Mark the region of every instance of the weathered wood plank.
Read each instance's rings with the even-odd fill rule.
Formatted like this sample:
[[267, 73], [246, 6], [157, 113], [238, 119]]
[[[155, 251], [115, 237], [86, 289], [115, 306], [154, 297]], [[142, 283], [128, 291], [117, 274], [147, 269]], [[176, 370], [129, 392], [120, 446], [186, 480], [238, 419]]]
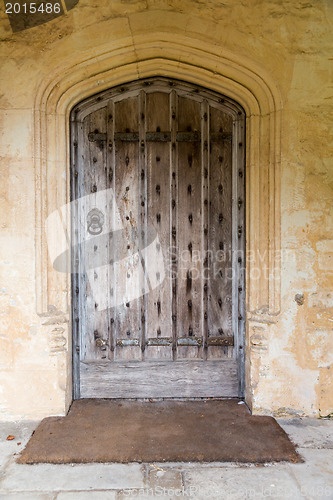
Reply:
[[[109, 320], [109, 329], [110, 327], [108, 356], [110, 360], [115, 360], [115, 350], [117, 333], [115, 329], [113, 314], [116, 295], [115, 285], [116, 279], [115, 266], [111, 261], [115, 261], [115, 250], [113, 242], [113, 234], [110, 234], [109, 239], [108, 264], [109, 264], [109, 282], [107, 285], [108, 294], [110, 301], [108, 314]], [[115, 108], [113, 100], [109, 100], [107, 110], [107, 172], [109, 180], [109, 187], [114, 197], [115, 191], [115, 168], [116, 164], [115, 159], [114, 131], [115, 121]], [[117, 204], [113, 196], [112, 206], [108, 210], [107, 217], [112, 230], [116, 227], [116, 223], [118, 211]]]
[[[205, 100], [201, 103], [202, 138], [203, 142], [202, 147], [202, 164], [201, 168], [202, 190], [203, 201], [202, 206], [202, 251], [207, 257], [209, 248], [208, 241], [209, 213], [209, 189], [210, 153], [210, 148], [204, 146], [209, 144], [210, 134], [210, 125], [209, 102]], [[208, 346], [207, 340], [208, 336], [208, 287], [209, 277], [207, 274], [207, 269], [210, 264], [208, 257], [202, 264], [203, 280], [203, 302], [202, 327], [204, 346], [203, 355], [203, 359], [207, 360]]]
[[[114, 328], [116, 338], [141, 339], [142, 332], [141, 327], [140, 301], [141, 289], [144, 285], [144, 278], [139, 249], [140, 217], [139, 190], [139, 143], [115, 141], [115, 188], [116, 200], [123, 224], [123, 239], [117, 243], [120, 251], [127, 257], [115, 263], [115, 281], [114, 286], [117, 296], [117, 306], [113, 312]], [[115, 103], [115, 134], [121, 132], [138, 132], [138, 121], [139, 107], [138, 96]], [[141, 350], [140, 345], [134, 346], [118, 346], [116, 341], [115, 354], [115, 360], [121, 360], [141, 359]]]
[[[139, 157], [138, 170], [138, 187], [139, 191], [138, 196], [138, 210], [139, 214], [138, 225], [138, 244], [143, 274], [143, 281], [141, 284], [141, 291], [148, 284], [148, 274], [147, 265], [145, 261], [144, 253], [139, 249], [143, 247], [146, 248], [148, 244], [147, 223], [147, 175], [145, 175], [146, 167], [146, 145], [145, 140], [146, 118], [146, 93], [142, 90], [138, 96], [138, 122], [140, 147], [138, 153]], [[139, 323], [141, 330], [140, 346], [141, 348], [141, 360], [143, 361], [146, 355], [147, 321], [146, 315], [147, 307], [147, 293], [145, 293], [138, 299], [140, 310], [140, 316]]]
[[81, 204], [80, 223], [80, 240], [84, 242], [93, 238], [97, 241], [90, 248], [91, 255], [83, 243], [83, 252], [81, 256], [85, 269], [85, 274], [81, 274], [81, 282], [79, 289], [83, 302], [82, 330], [85, 340], [80, 359], [100, 359], [106, 357], [106, 349], [101, 350], [96, 344], [96, 338], [102, 338], [108, 341], [109, 331], [109, 321], [107, 311], [101, 310], [107, 302], [107, 291], [109, 278], [107, 265], [102, 266], [106, 262], [101, 262], [101, 266], [91, 269], [89, 263], [94, 256], [105, 255], [108, 245], [107, 241], [98, 239], [99, 227], [92, 224], [92, 211], [97, 209], [103, 221], [102, 231], [108, 209], [108, 202], [101, 193], [108, 188], [108, 179], [106, 171], [106, 143], [97, 141], [93, 142], [87, 140], [90, 131], [96, 131], [96, 133], [106, 133], [106, 106], [91, 113], [84, 122], [85, 159], [84, 163], [85, 167], [80, 173], [81, 196], [89, 196], [86, 202]]
[[174, 89], [170, 94], [170, 107], [171, 119], [170, 121], [172, 145], [170, 155], [171, 162], [170, 166], [171, 170], [171, 209], [170, 222], [171, 226], [169, 242], [170, 241], [168, 252], [168, 268], [171, 285], [171, 330], [173, 341], [172, 351], [173, 360], [177, 360], [177, 324], [176, 320], [177, 316], [178, 275], [177, 271], [178, 265], [176, 257], [177, 255], [177, 233], [178, 211], [178, 191], [177, 187], [178, 179], [177, 175], [178, 171], [178, 145], [176, 141], [176, 137], [178, 122], [177, 118], [178, 114], [178, 97], [176, 92]]
[[[202, 333], [203, 296], [202, 273], [202, 237], [203, 233], [202, 214], [202, 188], [201, 167], [202, 163], [200, 142], [179, 142], [178, 147], [178, 222], [177, 226], [178, 260], [177, 324], [177, 337], [200, 337]], [[200, 104], [187, 98], [180, 97], [178, 101], [178, 130], [182, 132], [199, 132], [201, 128], [201, 119]], [[177, 358], [202, 358], [202, 347], [186, 346], [179, 345], [177, 349]]]
[[[170, 158], [170, 144], [163, 142], [147, 142], [147, 169], [146, 173], [147, 185], [147, 197], [146, 201], [148, 212], [147, 226], [155, 229], [159, 242], [156, 248], [156, 252], [163, 253], [165, 265], [168, 266], [168, 250], [170, 243], [170, 205], [171, 201]], [[156, 282], [160, 285], [151, 290], [147, 297], [147, 327], [151, 337], [168, 337], [171, 332], [171, 287], [169, 276], [165, 274], [163, 269], [156, 269]], [[170, 129], [169, 94], [157, 93], [147, 94], [146, 113], [146, 126], [148, 130], [166, 130]], [[148, 345], [145, 354], [146, 359], [172, 359], [172, 345]], [[155, 262], [146, 262], [147, 266], [155, 266]]]
[[[234, 350], [238, 359], [239, 381], [239, 393], [242, 397], [245, 392], [245, 317], [246, 313], [245, 296], [246, 266], [246, 253], [245, 240], [246, 236], [245, 225], [245, 204], [246, 200], [245, 177], [245, 146], [244, 142], [245, 134], [245, 117], [243, 113], [238, 113], [238, 119], [233, 124], [233, 157], [232, 161], [233, 167], [233, 197], [237, 201], [237, 205], [233, 203], [233, 248], [237, 249], [233, 257], [232, 269], [237, 269], [238, 281], [235, 285], [233, 293], [233, 317], [235, 344]], [[238, 228], [242, 229], [240, 234]]]
[[235, 397], [238, 393], [238, 383], [237, 364], [234, 360], [216, 361], [190, 360], [182, 360], [173, 362], [166, 361], [100, 363], [81, 364], [81, 398], [178, 398], [187, 397], [191, 398], [200, 397]]
[[[80, 276], [78, 272], [80, 263], [78, 242], [79, 238], [79, 229], [78, 224], [71, 224], [71, 241], [72, 247], [71, 256], [72, 276], [71, 289], [72, 311], [72, 350], [73, 372], [73, 398], [76, 399], [80, 397], [80, 342], [82, 337], [81, 330], [81, 326], [79, 322], [79, 312], [82, 302], [79, 298], [79, 294]], [[72, 115], [71, 132], [71, 180], [70, 184], [71, 206], [71, 221], [78, 221], [80, 216], [77, 203], [72, 203], [79, 198], [79, 191], [78, 180], [80, 163], [79, 159], [80, 155], [78, 145], [80, 136], [80, 144], [82, 144], [82, 134], [83, 124], [75, 122]]]
[[[232, 147], [230, 142], [212, 142], [210, 154], [209, 187], [209, 215], [208, 238], [209, 261], [208, 274], [208, 337], [227, 336], [233, 336], [232, 307], [233, 274], [232, 261]], [[232, 118], [218, 109], [210, 107], [210, 134], [229, 134], [232, 130]], [[228, 348], [232, 352], [233, 348], [221, 347], [211, 345], [208, 349], [208, 359], [224, 358], [228, 354]]]

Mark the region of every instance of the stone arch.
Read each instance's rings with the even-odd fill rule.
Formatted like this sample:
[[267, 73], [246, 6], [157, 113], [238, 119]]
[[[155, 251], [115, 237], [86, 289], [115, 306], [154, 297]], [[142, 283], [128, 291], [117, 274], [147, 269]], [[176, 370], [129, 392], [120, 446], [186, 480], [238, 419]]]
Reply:
[[[247, 226], [246, 237], [249, 259], [247, 269], [247, 331], [250, 326], [249, 321], [276, 322], [280, 308], [280, 113], [282, 106], [280, 94], [270, 76], [249, 60], [231, 53], [215, 45], [180, 35], [173, 36], [171, 40], [163, 34], [151, 33], [112, 42], [111, 46], [96, 48], [93, 55], [83, 53], [76, 59], [55, 69], [40, 85], [35, 98], [34, 131], [36, 186], [36, 292], [37, 313], [43, 317], [49, 317], [48, 324], [54, 322], [53, 318], [64, 324], [68, 324], [70, 305], [70, 280], [67, 276], [58, 274], [52, 267], [48, 259], [46, 238], [44, 227], [46, 218], [52, 211], [69, 202], [69, 115], [73, 106], [87, 97], [110, 87], [138, 79], [156, 76], [161, 76], [178, 79], [208, 88], [230, 97], [244, 108], [247, 117], [246, 134], [246, 180]], [[68, 401], [71, 397], [69, 388], [67, 393]]]

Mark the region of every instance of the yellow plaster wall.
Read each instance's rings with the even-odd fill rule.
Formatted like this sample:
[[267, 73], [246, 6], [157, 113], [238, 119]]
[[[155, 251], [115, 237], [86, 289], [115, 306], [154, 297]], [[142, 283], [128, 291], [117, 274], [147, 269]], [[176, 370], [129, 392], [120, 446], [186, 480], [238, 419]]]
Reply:
[[[245, 0], [238, 2], [231, 0], [137, 0], [80, 0], [79, 4], [66, 15], [43, 25], [13, 34], [5, 12], [0, 13], [1, 60], [0, 93], [1, 134], [0, 155], [1, 162], [0, 329], [0, 419], [40, 418], [46, 415], [64, 413], [69, 401], [70, 343], [67, 337], [68, 310], [62, 317], [63, 324], [48, 324], [50, 320], [37, 314], [36, 301], [35, 243], [36, 225], [35, 212], [34, 113], [35, 99], [41, 84], [54, 69], [64, 67], [121, 46], [121, 40], [132, 40], [132, 47], [136, 52], [136, 40], [149, 38], [153, 50], [160, 37], [171, 42], [179, 34], [203, 43], [209, 42], [214, 48], [251, 62], [258, 70], [259, 77], [269, 75], [281, 94], [282, 105], [281, 166], [282, 265], [281, 312], [272, 321], [254, 322], [248, 332], [248, 380], [247, 394], [254, 412], [261, 413], [315, 415], [333, 412], [332, 374], [333, 370], [333, 164], [332, 118], [333, 4], [330, 0]], [[113, 65], [121, 65], [128, 55], [119, 51]], [[181, 51], [174, 56], [184, 63]], [[295, 294], [303, 296], [296, 303]]]

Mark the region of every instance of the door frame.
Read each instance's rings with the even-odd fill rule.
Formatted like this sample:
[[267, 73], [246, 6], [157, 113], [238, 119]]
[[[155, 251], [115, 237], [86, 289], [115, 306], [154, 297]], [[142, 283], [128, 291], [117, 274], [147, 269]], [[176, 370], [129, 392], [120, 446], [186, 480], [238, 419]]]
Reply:
[[[245, 139], [246, 114], [242, 106], [230, 98], [217, 92], [195, 84], [173, 78], [156, 76], [154, 77], [139, 79], [109, 88], [99, 93], [94, 94], [76, 104], [72, 109], [70, 115], [70, 146], [71, 150], [70, 167], [70, 202], [74, 201], [76, 169], [75, 158], [79, 147], [76, 120], [78, 114], [85, 116], [103, 107], [105, 102], [110, 98], [119, 95], [133, 94], [146, 86], [150, 86], [153, 81], [161, 81], [168, 84], [172, 88], [178, 87], [198, 98], [217, 103], [228, 114], [232, 116], [233, 122], [232, 147], [232, 273], [236, 268], [237, 278], [232, 285], [232, 317], [234, 336], [234, 355], [237, 359], [238, 375], [238, 397], [245, 398], [245, 315], [246, 267], [245, 248], [246, 220], [246, 195], [245, 191], [246, 181]], [[77, 292], [79, 283], [77, 275], [71, 274], [71, 306], [72, 358], [73, 367], [72, 373], [73, 399], [80, 399], [80, 326], [77, 310], [79, 310], [79, 300]], [[238, 226], [238, 214], [239, 210], [243, 211], [243, 221], [242, 226]], [[72, 223], [71, 232], [71, 241], [75, 241], [75, 227]], [[72, 269], [75, 269], [75, 265], [72, 254]], [[241, 200], [242, 207], [237, 206], [237, 201]], [[71, 214], [71, 224], [74, 218]]]

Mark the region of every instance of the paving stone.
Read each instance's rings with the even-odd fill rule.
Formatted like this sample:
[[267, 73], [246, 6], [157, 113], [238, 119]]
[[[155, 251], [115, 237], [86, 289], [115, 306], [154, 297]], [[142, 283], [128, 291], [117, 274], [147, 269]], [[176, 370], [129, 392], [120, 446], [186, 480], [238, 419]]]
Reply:
[[54, 494], [40, 493], [27, 493], [21, 492], [17, 493], [16, 492], [12, 493], [8, 493], [2, 494], [0, 492], [0, 500], [53, 500], [54, 498]]
[[74, 491], [69, 492], [61, 492], [56, 496], [56, 500], [115, 500], [117, 495], [117, 491], [84, 491], [80, 492]]
[[268, 498], [278, 500], [284, 500], [288, 499], [299, 500], [304, 499], [300, 492], [299, 488], [291, 473], [287, 470], [285, 466], [281, 465], [272, 465], [265, 467], [256, 467], [222, 468], [189, 471], [185, 473], [185, 481], [190, 498], [197, 500], [205, 500], [208, 498], [211, 500], [229, 500], [258, 499]]
[[[23, 421], [19, 422], [0, 422], [0, 470], [7, 463], [11, 456], [22, 451], [39, 422], [35, 421]], [[10, 435], [16, 436], [13, 441], [7, 441], [7, 437]]]
[[181, 489], [182, 487], [182, 479], [181, 472], [176, 470], [159, 468], [160, 469], [155, 469], [148, 465], [148, 477], [149, 487], [153, 488], [160, 487], [168, 488]]
[[[186, 496], [179, 495], [175, 495], [175, 491], [173, 490], [170, 491], [171, 496], [166, 492], [170, 490], [167, 490], [164, 493], [164, 489], [160, 489], [154, 490], [146, 488], [147, 489], [133, 490], [126, 490], [118, 493], [117, 500], [127, 500], [131, 499], [146, 500], [155, 500], [159, 499], [168, 500], [175, 500], [175, 498], [186, 498]], [[177, 492], [178, 494], [178, 489]]]
[[310, 418], [299, 418], [290, 420], [284, 419], [278, 419], [278, 422], [287, 433], [292, 441], [302, 448], [316, 448], [333, 449], [333, 421], [331, 420], [316, 419]]
[[14, 463], [10, 465], [6, 471], [6, 476], [0, 482], [0, 493], [4, 490], [13, 491], [54, 491], [83, 490], [93, 490], [133, 488], [139, 488], [143, 487], [143, 476], [142, 467], [137, 464], [125, 465], [127, 464], [99, 464], [55, 465], [51, 464], [23, 465]]
[[7, 438], [8, 435], [14, 435], [16, 440], [19, 440], [26, 443], [40, 422], [41, 421], [14, 421], [12, 422], [0, 422], [0, 442]]
[[301, 491], [308, 500], [329, 499], [333, 499], [333, 450], [313, 449], [302, 449], [301, 453], [306, 463], [301, 464], [288, 465], [291, 471], [298, 483]]

